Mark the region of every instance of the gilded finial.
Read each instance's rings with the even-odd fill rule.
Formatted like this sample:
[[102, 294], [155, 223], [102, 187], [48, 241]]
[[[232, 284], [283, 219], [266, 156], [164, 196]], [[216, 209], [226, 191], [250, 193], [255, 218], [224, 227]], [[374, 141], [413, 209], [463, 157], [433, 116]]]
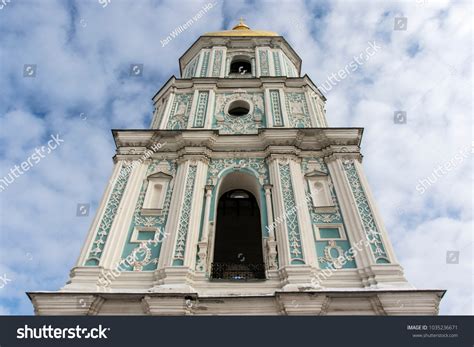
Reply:
[[244, 18], [242, 17], [240, 17], [239, 22], [237, 25], [232, 28], [232, 30], [250, 30], [249, 26], [247, 26], [244, 22]]

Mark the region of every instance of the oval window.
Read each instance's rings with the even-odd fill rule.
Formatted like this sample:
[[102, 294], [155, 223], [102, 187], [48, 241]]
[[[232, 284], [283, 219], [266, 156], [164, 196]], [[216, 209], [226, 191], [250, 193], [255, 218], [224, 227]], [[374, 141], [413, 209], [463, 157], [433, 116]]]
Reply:
[[243, 116], [248, 114], [250, 110], [250, 106], [249, 103], [243, 100], [238, 100], [234, 101], [230, 104], [228, 109], [228, 113], [233, 116]]

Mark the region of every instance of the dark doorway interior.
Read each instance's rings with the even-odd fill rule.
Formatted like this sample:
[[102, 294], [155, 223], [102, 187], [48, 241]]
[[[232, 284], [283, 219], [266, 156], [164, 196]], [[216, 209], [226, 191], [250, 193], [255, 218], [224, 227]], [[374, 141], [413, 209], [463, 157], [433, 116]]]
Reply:
[[259, 208], [256, 199], [250, 192], [243, 190], [232, 190], [222, 195], [218, 203], [216, 232], [214, 250], [214, 256], [211, 274], [211, 279], [236, 280], [265, 279], [265, 272], [263, 259], [260, 214]]

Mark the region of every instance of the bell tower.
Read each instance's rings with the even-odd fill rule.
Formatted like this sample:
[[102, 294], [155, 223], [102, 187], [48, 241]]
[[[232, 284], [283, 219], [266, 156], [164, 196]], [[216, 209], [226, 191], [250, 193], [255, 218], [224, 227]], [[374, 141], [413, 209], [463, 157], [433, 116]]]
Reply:
[[299, 315], [369, 314], [382, 315], [437, 314], [443, 290], [413, 288], [404, 277], [365, 177], [360, 150], [363, 128], [329, 128], [326, 118], [325, 97], [307, 75], [301, 76], [301, 59], [285, 39], [274, 32], [253, 30], [241, 20], [232, 30], [205, 33], [179, 58], [180, 78], [172, 76], [152, 98], [155, 109], [150, 129], [139, 130], [112, 130], [116, 146], [115, 167], [76, 265], [71, 271], [69, 282], [57, 292], [28, 292], [37, 314], [85, 314], [212, 315], [218, 314]]

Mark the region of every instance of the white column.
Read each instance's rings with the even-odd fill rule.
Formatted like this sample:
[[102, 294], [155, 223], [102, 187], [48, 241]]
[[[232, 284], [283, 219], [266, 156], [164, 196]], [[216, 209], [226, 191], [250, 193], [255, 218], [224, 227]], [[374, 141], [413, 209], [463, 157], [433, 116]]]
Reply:
[[269, 76], [276, 76], [275, 70], [275, 66], [273, 56], [273, 50], [271, 49], [267, 49], [268, 62], [269, 68]]
[[206, 194], [204, 215], [203, 226], [202, 235], [201, 240], [206, 242], [208, 241], [209, 223], [209, 216], [211, 201], [213, 185], [206, 185], [205, 188]]
[[289, 119], [289, 117], [286, 106], [286, 94], [284, 90], [283, 89], [279, 89], [280, 97], [280, 103], [283, 121], [284, 125], [283, 126], [287, 128], [292, 126], [291, 125]]
[[256, 66], [255, 73], [255, 77], [260, 77], [261, 73], [260, 67], [260, 63], [259, 50], [257, 46], [255, 49], [255, 68]]
[[314, 267], [319, 267], [317, 260], [315, 242], [313, 234], [313, 229], [304, 187], [305, 181], [300, 162], [300, 159], [295, 158], [292, 160], [288, 160], [290, 165], [294, 197], [296, 205], [296, 211], [298, 218], [300, 233], [302, 247], [305, 263]]
[[125, 243], [141, 189], [147, 170], [149, 164], [149, 160], [139, 165], [134, 166], [130, 175], [118, 209], [112, 225], [109, 234], [101, 259], [101, 264], [104, 268], [109, 269], [113, 267], [120, 261], [123, 249]]
[[362, 247], [362, 251], [358, 251], [355, 256], [356, 262], [359, 268], [364, 268], [369, 266], [374, 263], [374, 259], [369, 248], [365, 247], [365, 242], [366, 238], [364, 232], [364, 228], [357, 211], [357, 207], [353, 197], [351, 189], [343, 168], [341, 159], [334, 156], [327, 158], [325, 158], [331, 178], [332, 178], [337, 197], [346, 226], [346, 231], [352, 246], [359, 245]]
[[279, 162], [277, 158], [270, 158], [267, 162], [269, 168], [270, 180], [274, 188], [274, 193], [272, 194], [274, 210], [275, 224], [274, 232], [277, 242], [279, 252], [278, 253], [280, 267], [291, 264], [291, 258], [289, 250], [289, 243], [287, 231], [286, 221], [283, 219], [285, 215], [285, 209], [282, 194], [282, 189], [279, 168]]
[[188, 118], [188, 124], [186, 125], [188, 129], [193, 127], [195, 115], [196, 113], [196, 107], [200, 90], [199, 89], [195, 89], [193, 93], [193, 97], [192, 97], [190, 114]]
[[382, 218], [376, 204], [369, 185], [368, 183], [361, 164], [358, 160], [354, 160], [354, 164], [360, 181], [363, 189], [365, 193], [368, 205], [372, 212], [375, 224], [380, 234], [382, 242], [391, 263], [398, 263], [392, 245], [390, 241]]
[[271, 107], [270, 94], [270, 89], [265, 87], [264, 90], [264, 99], [265, 107], [266, 123], [268, 128], [274, 127], [273, 118], [273, 111]]
[[163, 241], [157, 269], [158, 270], [172, 265], [172, 258], [174, 251], [174, 246], [176, 241], [177, 231], [182, 202], [184, 193], [185, 181], [187, 174], [187, 168], [186, 161], [180, 160], [179, 159], [176, 177], [173, 178], [173, 189], [167, 221], [164, 235], [168, 235]]
[[166, 129], [170, 115], [171, 109], [174, 102], [176, 88], [174, 87], [173, 87], [168, 99], [167, 104], [163, 113], [163, 114], [159, 127], [159, 129]]
[[190, 216], [186, 240], [186, 245], [183, 265], [188, 267], [194, 270], [196, 263], [197, 247], [199, 239], [200, 224], [203, 208], [204, 192], [204, 188], [206, 184], [208, 162], [203, 158], [194, 160], [193, 158], [190, 162], [190, 166], [196, 166], [196, 175], [194, 180]]
[[319, 126], [317, 118], [317, 114], [315, 111], [315, 109], [313, 101], [310, 93], [307, 86], [304, 86], [303, 88], [305, 97], [307, 104], [310, 117], [311, 125], [313, 127], [317, 127]]
[[267, 216], [267, 221], [269, 228], [269, 239], [274, 240], [275, 238], [274, 228], [270, 227], [273, 225], [273, 211], [271, 199], [271, 190], [273, 186], [269, 184], [264, 185], [264, 186], [266, 202]]
[[206, 116], [203, 129], [210, 129], [212, 128], [212, 124], [215, 107], [215, 102], [216, 94], [214, 89], [210, 89], [209, 92], [208, 102]]
[[221, 65], [221, 69], [219, 77], [224, 79], [226, 71], [227, 53], [227, 48], [225, 47], [223, 47], [223, 52]]
[[111, 177], [108, 182], [108, 183], [104, 192], [92, 223], [89, 229], [87, 238], [83, 246], [79, 257], [76, 263], [76, 266], [84, 266], [89, 254], [98, 231], [99, 224], [102, 219], [104, 215], [105, 209], [109, 200], [116, 180], [120, 172], [123, 162], [122, 160], [115, 163]]

